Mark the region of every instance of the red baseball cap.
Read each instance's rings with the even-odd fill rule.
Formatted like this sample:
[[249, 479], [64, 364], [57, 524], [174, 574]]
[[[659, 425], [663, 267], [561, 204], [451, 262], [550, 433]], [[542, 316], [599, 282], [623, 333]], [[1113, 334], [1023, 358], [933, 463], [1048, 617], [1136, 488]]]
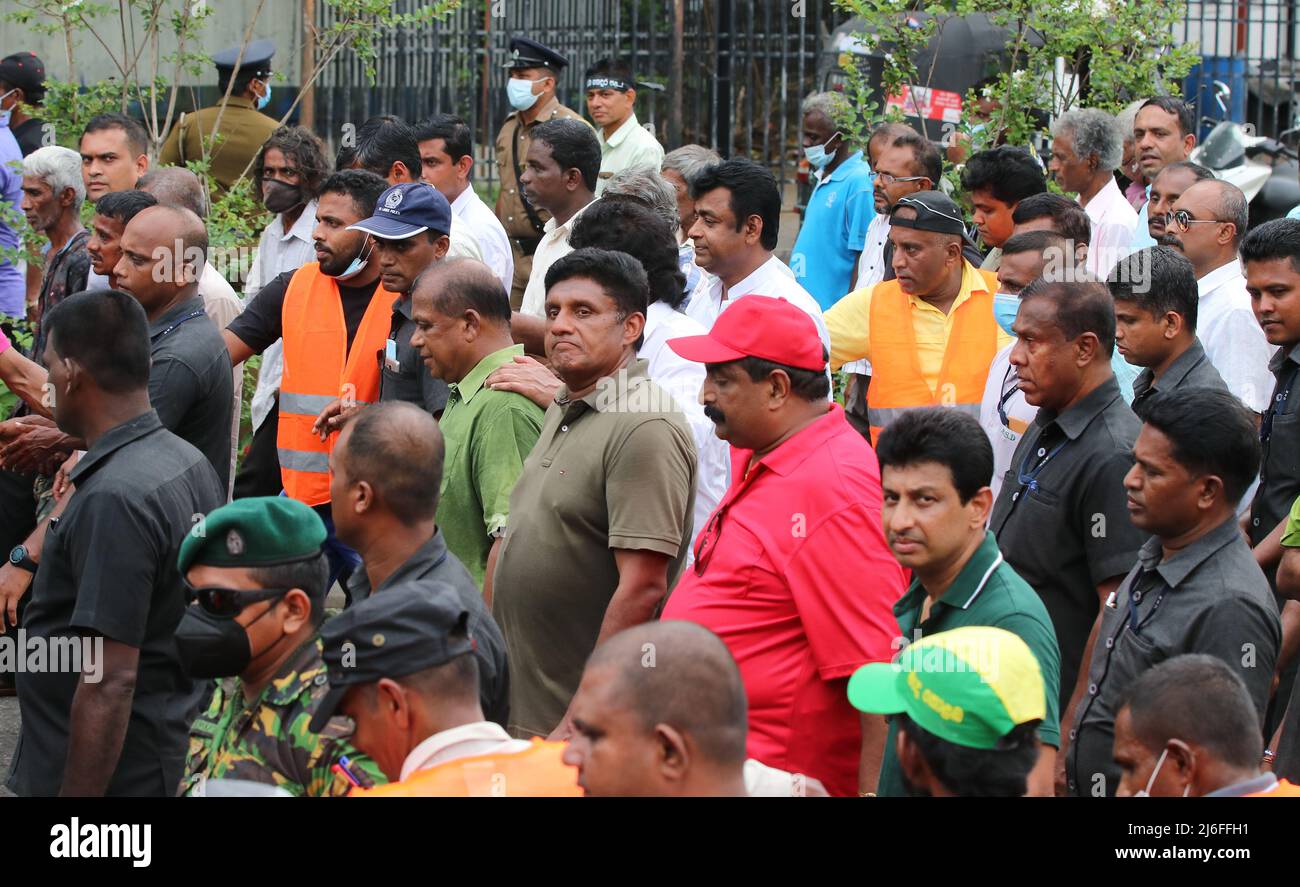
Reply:
[[724, 363], [747, 357], [754, 357], [791, 367], [821, 372], [826, 366], [823, 346], [815, 324], [809, 315], [784, 298], [755, 295], [746, 295], [736, 300], [720, 314], [708, 335], [683, 337], [668, 340], [669, 347], [682, 358], [699, 363]]

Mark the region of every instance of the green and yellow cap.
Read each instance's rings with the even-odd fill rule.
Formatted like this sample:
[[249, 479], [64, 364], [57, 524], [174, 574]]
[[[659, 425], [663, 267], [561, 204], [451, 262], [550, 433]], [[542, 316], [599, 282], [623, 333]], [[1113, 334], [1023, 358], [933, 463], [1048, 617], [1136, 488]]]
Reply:
[[327, 534], [323, 522], [313, 509], [302, 502], [283, 496], [239, 499], [213, 510], [186, 533], [179, 550], [177, 567], [183, 577], [190, 567], [199, 564], [220, 567], [258, 567], [280, 565], [308, 559], [319, 554]]
[[892, 663], [872, 663], [859, 668], [850, 679], [847, 693], [852, 706], [864, 712], [880, 714], [906, 713], [919, 726], [935, 736], [958, 745], [979, 749], [995, 749], [1014, 727], [1046, 717], [1045, 686], [1038, 661], [1024, 641], [1013, 633], [994, 627], [968, 626], [928, 636], [906, 647]]

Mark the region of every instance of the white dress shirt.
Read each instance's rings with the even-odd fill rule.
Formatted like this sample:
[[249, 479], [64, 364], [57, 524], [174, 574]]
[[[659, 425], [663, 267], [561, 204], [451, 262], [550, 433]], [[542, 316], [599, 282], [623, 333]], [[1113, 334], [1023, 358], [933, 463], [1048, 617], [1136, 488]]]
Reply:
[[1253, 411], [1262, 413], [1266, 407], [1273, 388], [1274, 379], [1267, 366], [1275, 350], [1268, 342], [1254, 315], [1240, 263], [1236, 258], [1198, 279], [1199, 302], [1196, 332], [1207, 354], [1231, 392], [1237, 396]]
[[695, 319], [707, 329], [711, 329], [717, 318], [732, 300], [748, 295], [760, 295], [785, 299], [808, 314], [813, 319], [823, 344], [829, 355], [830, 341], [819, 304], [797, 281], [789, 268], [773, 255], [734, 287], [727, 288], [720, 278], [712, 276], [708, 277], [708, 285], [693, 294], [685, 309], [687, 315]]
[[[317, 202], [313, 200], [307, 204], [287, 233], [284, 229], [282, 215], [277, 215], [262, 233], [254, 260], [245, 284], [245, 297], [250, 300], [271, 280], [282, 273], [295, 270], [316, 259], [312, 234], [317, 222], [316, 217]], [[282, 341], [278, 340], [263, 352], [255, 391], [250, 404], [250, 410], [253, 430], [258, 429], [268, 416], [281, 382], [283, 366], [283, 352]]]
[[[1008, 361], [1014, 342], [998, 352], [992, 361], [980, 407], [980, 423], [991, 443], [994, 457], [994, 469], [991, 485], [995, 501], [1001, 488], [1005, 474], [1011, 466], [1013, 454], [1024, 432], [1036, 417], [1038, 408], [1028, 404], [1018, 387], [1018, 377]], [[999, 402], [1008, 418], [1009, 425], [1003, 423], [998, 408]]]
[[595, 195], [599, 197], [612, 176], [627, 169], [642, 166], [658, 172], [662, 164], [664, 150], [655, 137], [641, 125], [634, 112], [606, 141], [603, 128], [597, 129], [597, 137], [603, 153]]
[[513, 253], [505, 230], [493, 211], [485, 205], [475, 192], [472, 186], [468, 186], [451, 204], [454, 220], [476, 240], [482, 253], [482, 260], [502, 282], [508, 292], [513, 284], [514, 264]]
[[1106, 279], [1114, 265], [1129, 253], [1139, 216], [1125, 197], [1113, 177], [1108, 178], [1107, 183], [1084, 208], [1091, 222], [1091, 235], [1086, 265], [1087, 270], [1102, 280]]
[[[890, 214], [877, 212], [868, 226], [864, 248], [859, 260], [854, 290], [862, 289], [883, 281], [887, 270], [885, 262], [885, 248], [887, 244], [890, 227]], [[859, 359], [845, 364], [841, 369], [852, 374], [871, 375], [871, 363], [865, 359]]]
[[[673, 397], [689, 424], [697, 447], [697, 489], [694, 505], [692, 540], [697, 536], [720, 501], [730, 482], [730, 445], [717, 437], [714, 423], [705, 416], [699, 398], [705, 375], [704, 365], [682, 358], [666, 344], [669, 339], [688, 336], [704, 335], [708, 332], [701, 323], [657, 300], [648, 307], [643, 343], [636, 356], [648, 360], [648, 373], [652, 380]], [[693, 545], [688, 551], [688, 564], [693, 558]]]
[[429, 769], [454, 760], [488, 754], [512, 754], [528, 750], [532, 745], [531, 741], [514, 739], [499, 725], [488, 720], [466, 724], [434, 734], [417, 745], [404, 760], [400, 776], [403, 781], [418, 771]]
[[544, 318], [545, 291], [545, 279], [546, 273], [555, 261], [572, 251], [568, 243], [569, 235], [574, 222], [586, 207], [585, 205], [561, 226], [553, 216], [545, 223], [543, 235], [534, 254], [529, 280], [521, 303], [520, 312], [540, 319]]

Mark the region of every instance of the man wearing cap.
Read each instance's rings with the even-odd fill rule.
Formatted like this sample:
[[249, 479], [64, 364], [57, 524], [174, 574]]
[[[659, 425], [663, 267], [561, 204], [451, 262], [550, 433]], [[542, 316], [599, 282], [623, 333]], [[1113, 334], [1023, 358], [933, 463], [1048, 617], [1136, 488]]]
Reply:
[[222, 96], [215, 105], [187, 114], [182, 114], [163, 145], [158, 161], [160, 165], [184, 165], [189, 161], [210, 158], [212, 176], [223, 190], [231, 188], [250, 166], [261, 147], [276, 129], [278, 121], [260, 112], [269, 106], [271, 96], [270, 63], [277, 49], [271, 39], [259, 39], [242, 46], [236, 45], [214, 54], [212, 58], [218, 73], [218, 89]]
[[0, 119], [8, 112], [8, 126], [20, 146], [23, 157], [30, 154], [47, 143], [54, 143], [45, 138], [44, 120], [29, 115], [28, 110], [34, 110], [43, 102], [45, 91], [45, 70], [42, 60], [31, 52], [19, 52], [0, 59]]
[[1039, 756], [1037, 728], [1046, 715], [1044, 682], [1037, 658], [1020, 636], [996, 627], [968, 626], [934, 634], [906, 647], [896, 662], [868, 664], [857, 671], [848, 683], [848, 700], [860, 711], [893, 716], [898, 724], [895, 749], [905, 790], [912, 796], [1019, 797], [1026, 794], [1029, 776]]
[[128, 294], [112, 291], [75, 293], [53, 309], [46, 319], [45, 365], [49, 367], [55, 418], [62, 432], [85, 440], [89, 449], [69, 475], [76, 488], [59, 520], [46, 534], [23, 626], [30, 645], [65, 644], [84, 651], [79, 669], [20, 671], [17, 679], [22, 728], [7, 786], [20, 795], [173, 795], [182, 773], [187, 725], [200, 701], [177, 656], [173, 634], [186, 606], [176, 555], [193, 519], [222, 505], [225, 493], [212, 466], [200, 452], [165, 429], [148, 402], [150, 337], [144, 309]]
[[212, 511], [183, 538], [176, 564], [193, 599], [176, 629], [176, 644], [183, 668], [196, 680], [215, 680], [208, 706], [190, 725], [189, 748], [179, 794], [202, 796], [208, 780], [239, 779], [275, 785], [295, 796], [342, 796], [355, 785], [386, 781], [381, 769], [346, 741], [352, 725], [331, 718], [309, 728], [314, 711], [328, 690], [318, 631], [325, 617], [328, 565], [321, 546], [327, 536], [324, 525], [309, 506], [286, 497], [245, 498]]
[[[936, 407], [906, 412], [881, 433], [877, 447], [884, 497], [882, 516], [885, 533], [896, 558], [913, 576], [907, 592], [894, 606], [902, 644], [962, 626], [994, 626], [1012, 632], [1024, 640], [1038, 660], [1045, 684], [1045, 714], [1038, 731], [1041, 753], [1027, 789], [1031, 795], [1052, 797], [1056, 747], [1060, 747], [1059, 712], [1060, 655], [1051, 619], [1039, 596], [1003, 559], [986, 524], [993, 499], [989, 484], [994, 462], [993, 451], [975, 419], [959, 411]], [[895, 747], [899, 723], [892, 721], [878, 791], [881, 796], [906, 795]]]
[[514, 281], [511, 290], [511, 306], [516, 309], [521, 305], [532, 267], [532, 256], [541, 240], [549, 213], [533, 205], [523, 193], [519, 183], [536, 124], [558, 119], [582, 119], [580, 114], [562, 105], [556, 97], [559, 73], [569, 64], [567, 58], [542, 44], [522, 36], [514, 36], [510, 42], [510, 56], [504, 66], [508, 71], [507, 96], [513, 111], [506, 118], [497, 136], [495, 150], [500, 188], [495, 210], [510, 239], [514, 254]]
[[896, 277], [849, 294], [826, 312], [825, 319], [831, 338], [831, 368], [865, 357], [872, 364], [873, 374], [866, 400], [873, 444], [886, 426], [905, 410], [934, 405], [953, 406], [978, 417], [989, 368], [997, 351], [1014, 341], [995, 321], [992, 300], [998, 288], [995, 272], [978, 270], [962, 254], [965, 223], [955, 202], [938, 191], [926, 191], [901, 198], [891, 211], [889, 237], [893, 247], [892, 264]]
[[617, 173], [633, 167], [646, 167], [658, 171], [664, 156], [663, 148], [654, 136], [638, 122], [634, 109], [637, 84], [630, 64], [622, 59], [603, 58], [588, 67], [584, 75], [587, 109], [596, 126], [602, 154], [598, 183], [595, 190], [597, 198], [601, 195], [608, 180]]
[[801, 309], [782, 299], [743, 296], [721, 314], [708, 335], [668, 340], [669, 347], [684, 358], [706, 364], [706, 378], [699, 397], [719, 436], [732, 445], [733, 482], [694, 544], [694, 561], [668, 599], [661, 618], [698, 622], [723, 639], [739, 666], [750, 702], [748, 755], [769, 766], [818, 778], [833, 796], [875, 791], [886, 728], [882, 718], [858, 718], [844, 699], [845, 681], [857, 666], [891, 658], [898, 629], [891, 608], [904, 589], [902, 572], [887, 549], [880, 521], [881, 489], [873, 453], [836, 404], [827, 404], [826, 357], [813, 323]]
[[484, 718], [480, 704], [476, 637], [469, 612], [456, 604], [456, 593], [443, 582], [399, 582], [330, 619], [322, 629], [324, 660], [328, 670], [329, 691], [317, 708], [310, 727], [323, 730], [335, 713], [347, 716], [355, 725], [352, 742], [373, 759], [392, 783], [375, 789], [354, 791], [354, 796], [580, 796], [576, 769], [562, 762], [564, 743], [513, 739], [500, 725]]

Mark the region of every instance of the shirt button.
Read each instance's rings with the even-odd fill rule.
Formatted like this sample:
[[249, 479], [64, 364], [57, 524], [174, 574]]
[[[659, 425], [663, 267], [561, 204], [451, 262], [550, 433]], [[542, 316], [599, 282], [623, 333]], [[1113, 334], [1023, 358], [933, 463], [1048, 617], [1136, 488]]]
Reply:
[[1142, 596], [1142, 592], [1138, 591], [1133, 593], [1133, 602], [1140, 602]]
[[1037, 452], [1037, 456], [1041, 458], [1046, 455], [1046, 448], [1040, 448]]
[[1096, 684], [1089, 684], [1089, 695], [1096, 696], [1098, 692], [1098, 688]]
[[1106, 649], [1110, 649], [1113, 648], [1114, 642], [1114, 638], [1106, 638], [1105, 645]]
[[560, 432], [567, 432], [568, 428], [568, 426], [566, 425], [562, 425], [560, 430], [562, 431]]
[[1012, 497], [1012, 501], [1015, 502], [1018, 500], [1020, 493], [1018, 490], [1017, 492], [1013, 493]]
[[1072, 729], [1069, 732], [1069, 737], [1072, 741], [1076, 739], [1077, 735], [1076, 730]]
[[1259, 525], [1259, 519], [1255, 517], [1252, 521], [1252, 525], [1256, 527], [1260, 526]]

